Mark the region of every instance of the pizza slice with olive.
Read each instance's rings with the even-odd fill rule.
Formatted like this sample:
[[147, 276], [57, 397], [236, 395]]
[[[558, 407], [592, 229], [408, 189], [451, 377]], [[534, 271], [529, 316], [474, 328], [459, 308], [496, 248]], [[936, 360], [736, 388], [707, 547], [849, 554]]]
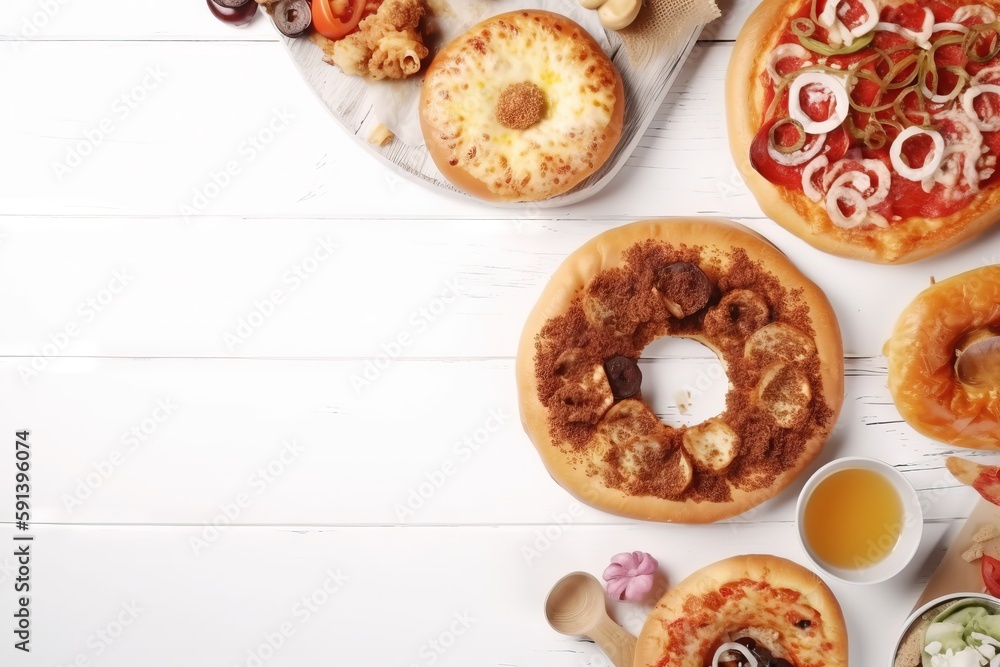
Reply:
[[736, 44], [727, 79], [727, 107], [731, 148], [742, 174], [765, 214], [814, 245], [831, 253], [875, 262], [896, 263], [912, 261], [951, 247], [1000, 220], [1000, 176], [996, 164], [1000, 146], [1000, 39], [996, 0], [973, 5], [959, 0], [765, 0], [748, 20]]

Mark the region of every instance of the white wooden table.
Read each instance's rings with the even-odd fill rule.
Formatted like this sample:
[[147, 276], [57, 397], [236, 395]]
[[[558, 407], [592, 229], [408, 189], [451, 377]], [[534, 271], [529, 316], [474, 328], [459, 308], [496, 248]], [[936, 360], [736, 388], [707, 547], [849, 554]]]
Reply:
[[[650, 524], [617, 518], [579, 505], [549, 478], [517, 421], [512, 361], [521, 324], [549, 276], [565, 255], [596, 233], [635, 218], [669, 215], [722, 215], [764, 232], [829, 293], [841, 319], [847, 354], [847, 401], [837, 430], [816, 466], [843, 455], [877, 456], [899, 466], [919, 491], [928, 524], [916, 562], [891, 582], [866, 588], [834, 584], [850, 625], [852, 663], [864, 667], [886, 663], [895, 631], [975, 498], [941, 467], [948, 450], [917, 435], [900, 420], [886, 389], [881, 347], [898, 312], [929, 280], [1000, 260], [1000, 235], [991, 232], [945, 256], [907, 267], [879, 267], [825, 256], [765, 219], [735, 172], [725, 141], [722, 83], [731, 44], [754, 0], [722, 5], [726, 17], [709, 28], [628, 166], [602, 194], [587, 203], [534, 216], [454, 200], [396, 177], [345, 135], [302, 82], [266, 20], [240, 31], [217, 23], [199, 0], [150, 7], [120, 0], [4, 0], [0, 18], [0, 477], [0, 665], [202, 666], [319, 665], [583, 667], [607, 664], [593, 644], [557, 635], [543, 621], [542, 600], [556, 578], [577, 568], [599, 574], [614, 552], [639, 549], [653, 552], [672, 581], [729, 554], [766, 551], [804, 562], [792, 521], [798, 486], [733, 522], [699, 527]], [[710, 354], [695, 344], [665, 339], [650, 347], [643, 366], [659, 413], [679, 421], [671, 388], [702, 381], [707, 390], [690, 420], [707, 417], [722, 406], [724, 388]], [[31, 653], [15, 651], [11, 620], [15, 605], [14, 432], [31, 429], [32, 472]], [[614, 609], [627, 628], [637, 632], [646, 610], [624, 605]]]

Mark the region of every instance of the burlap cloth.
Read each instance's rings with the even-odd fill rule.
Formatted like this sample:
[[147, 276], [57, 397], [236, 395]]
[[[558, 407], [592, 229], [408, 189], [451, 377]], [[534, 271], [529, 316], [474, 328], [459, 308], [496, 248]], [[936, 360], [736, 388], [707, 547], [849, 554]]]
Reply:
[[625, 48], [633, 65], [639, 66], [648, 61], [665, 49], [678, 49], [685, 43], [696, 26], [706, 24], [722, 15], [714, 0], [644, 0], [644, 5], [635, 21], [627, 28], [619, 32]]

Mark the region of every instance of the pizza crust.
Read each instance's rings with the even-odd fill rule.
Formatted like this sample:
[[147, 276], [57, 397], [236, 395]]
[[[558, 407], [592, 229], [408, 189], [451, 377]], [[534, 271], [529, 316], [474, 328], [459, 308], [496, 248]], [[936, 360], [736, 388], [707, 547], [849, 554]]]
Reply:
[[[518, 348], [516, 370], [521, 421], [553, 478], [577, 498], [594, 507], [614, 514], [647, 520], [692, 523], [709, 523], [740, 514], [774, 496], [791, 484], [820, 452], [838, 415], [844, 396], [843, 349], [839, 326], [833, 309], [822, 290], [799, 272], [782, 252], [760, 235], [732, 222], [719, 219], [663, 219], [632, 223], [601, 234], [571, 254], [555, 272], [528, 318]], [[770, 487], [749, 491], [733, 488], [730, 502], [698, 502], [669, 500], [652, 496], [633, 496], [604, 484], [599, 476], [589, 476], [584, 466], [573, 462], [552, 438], [547, 409], [538, 398], [538, 385], [535, 370], [535, 340], [549, 319], [565, 313], [582, 288], [603, 271], [623, 265], [622, 251], [647, 239], [661, 239], [675, 245], [704, 246], [706, 254], [737, 247], [743, 248], [751, 260], [758, 261], [789, 290], [801, 290], [801, 298], [807, 303], [820, 362], [823, 394], [832, 415], [827, 429], [821, 429], [806, 443], [797, 464], [781, 473]], [[711, 349], [711, 344], [703, 337], [691, 336]]]
[[[571, 190], [603, 166], [615, 149], [621, 137], [624, 122], [625, 94], [623, 81], [618, 71], [596, 41], [584, 28], [562, 15], [541, 10], [522, 10], [492, 17], [475, 26], [441, 50], [426, 72], [420, 100], [420, 121], [427, 148], [438, 169], [452, 184], [478, 198], [488, 201], [535, 201], [550, 198]], [[595, 63], [563, 65], [563, 77], [577, 73], [581, 82], [597, 85], [605, 73], [612, 77], [614, 103], [609, 120], [597, 142], [588, 165], [580, 158], [591, 149], [578, 137], [579, 148], [567, 154], [574, 168], [557, 183], [541, 183], [545, 177], [536, 174], [525, 186], [493, 186], [466, 168], [468, 153], [456, 156], [453, 150], [453, 137], [446, 136], [431, 118], [436, 102], [431, 93], [431, 83], [437, 77], [445, 75], [456, 59], [483, 58], [476, 49], [467, 49], [467, 42], [478, 35], [491, 34], [511, 25], [516, 26], [526, 24], [564, 44], [563, 48], [577, 48]], [[524, 166], [530, 167], [544, 160], [544, 156], [538, 157], [541, 149], [536, 144], [527, 158], [520, 158]], [[559, 136], [560, 141], [567, 142], [565, 129], [560, 127], [545, 127], [545, 119], [536, 127]], [[557, 89], [545, 81], [528, 79], [529, 83], [536, 84], [547, 94]], [[461, 134], [478, 137], [485, 129], [469, 125]], [[503, 147], [493, 137], [481, 145], [502, 151]], [[517, 172], [519, 158], [511, 152], [509, 156], [513, 174]], [[517, 82], [503, 82], [498, 78], [483, 83], [488, 87]], [[547, 61], [548, 55], [536, 44], [535, 56]], [[493, 49], [498, 40], [494, 38], [482, 52]], [[500, 50], [500, 55], [516, 59], [520, 56]], [[531, 50], [526, 40], [518, 44]], [[549, 107], [555, 107], [557, 100], [548, 102]], [[500, 92], [492, 89], [490, 95]]]
[[1000, 187], [994, 186], [977, 194], [965, 208], [947, 217], [934, 219], [914, 218], [892, 223], [888, 231], [874, 227], [850, 230], [839, 229], [830, 221], [823, 205], [811, 201], [802, 193], [774, 185], [755, 170], [750, 161], [750, 147], [762, 123], [764, 92], [760, 82], [767, 56], [776, 45], [778, 37], [775, 27], [781, 26], [802, 7], [800, 3], [787, 3], [783, 0], [764, 0], [747, 20], [735, 43], [727, 72], [725, 101], [730, 148], [737, 167], [764, 214], [816, 248], [835, 255], [877, 263], [899, 264], [915, 261], [947, 250], [976, 235], [1000, 220]]
[[806, 632], [794, 626], [790, 620], [779, 627], [772, 627], [766, 622], [761, 629], [777, 631], [778, 636], [793, 640], [806, 640], [821, 655], [823, 662], [804, 661], [804, 651], [790, 648], [791, 641], [779, 647], [791, 655], [793, 664], [802, 667], [846, 667], [848, 663], [848, 639], [846, 626], [840, 605], [827, 585], [813, 572], [791, 561], [771, 555], [744, 555], [722, 560], [695, 572], [666, 593], [656, 605], [647, 620], [638, 639], [634, 667], [704, 667], [709, 664], [716, 648], [728, 640], [727, 633], [739, 631], [744, 627], [733, 627], [731, 618], [720, 613], [706, 626], [691, 630], [685, 635], [697, 648], [702, 632], [711, 652], [707, 656], [697, 655], [685, 650], [685, 659], [663, 662], [664, 658], [681, 647], [671, 645], [665, 628], [679, 619], [686, 618], [691, 612], [690, 598], [701, 599], [706, 595], [717, 595], [723, 587], [742, 580], [764, 582], [775, 589], [787, 589], [800, 595], [798, 602], [817, 611], [822, 621], [822, 633], [818, 639], [809, 638]]

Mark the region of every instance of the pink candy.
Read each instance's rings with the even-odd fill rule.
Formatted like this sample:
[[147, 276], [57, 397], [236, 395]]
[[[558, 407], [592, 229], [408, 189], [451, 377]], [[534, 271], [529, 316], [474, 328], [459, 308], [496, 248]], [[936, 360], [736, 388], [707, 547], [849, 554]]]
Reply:
[[658, 565], [657, 560], [647, 553], [639, 551], [627, 552], [615, 555], [612, 559], [612, 563], [604, 570], [603, 577], [607, 584], [607, 592], [610, 597], [615, 599], [636, 602], [642, 601], [652, 590]]

